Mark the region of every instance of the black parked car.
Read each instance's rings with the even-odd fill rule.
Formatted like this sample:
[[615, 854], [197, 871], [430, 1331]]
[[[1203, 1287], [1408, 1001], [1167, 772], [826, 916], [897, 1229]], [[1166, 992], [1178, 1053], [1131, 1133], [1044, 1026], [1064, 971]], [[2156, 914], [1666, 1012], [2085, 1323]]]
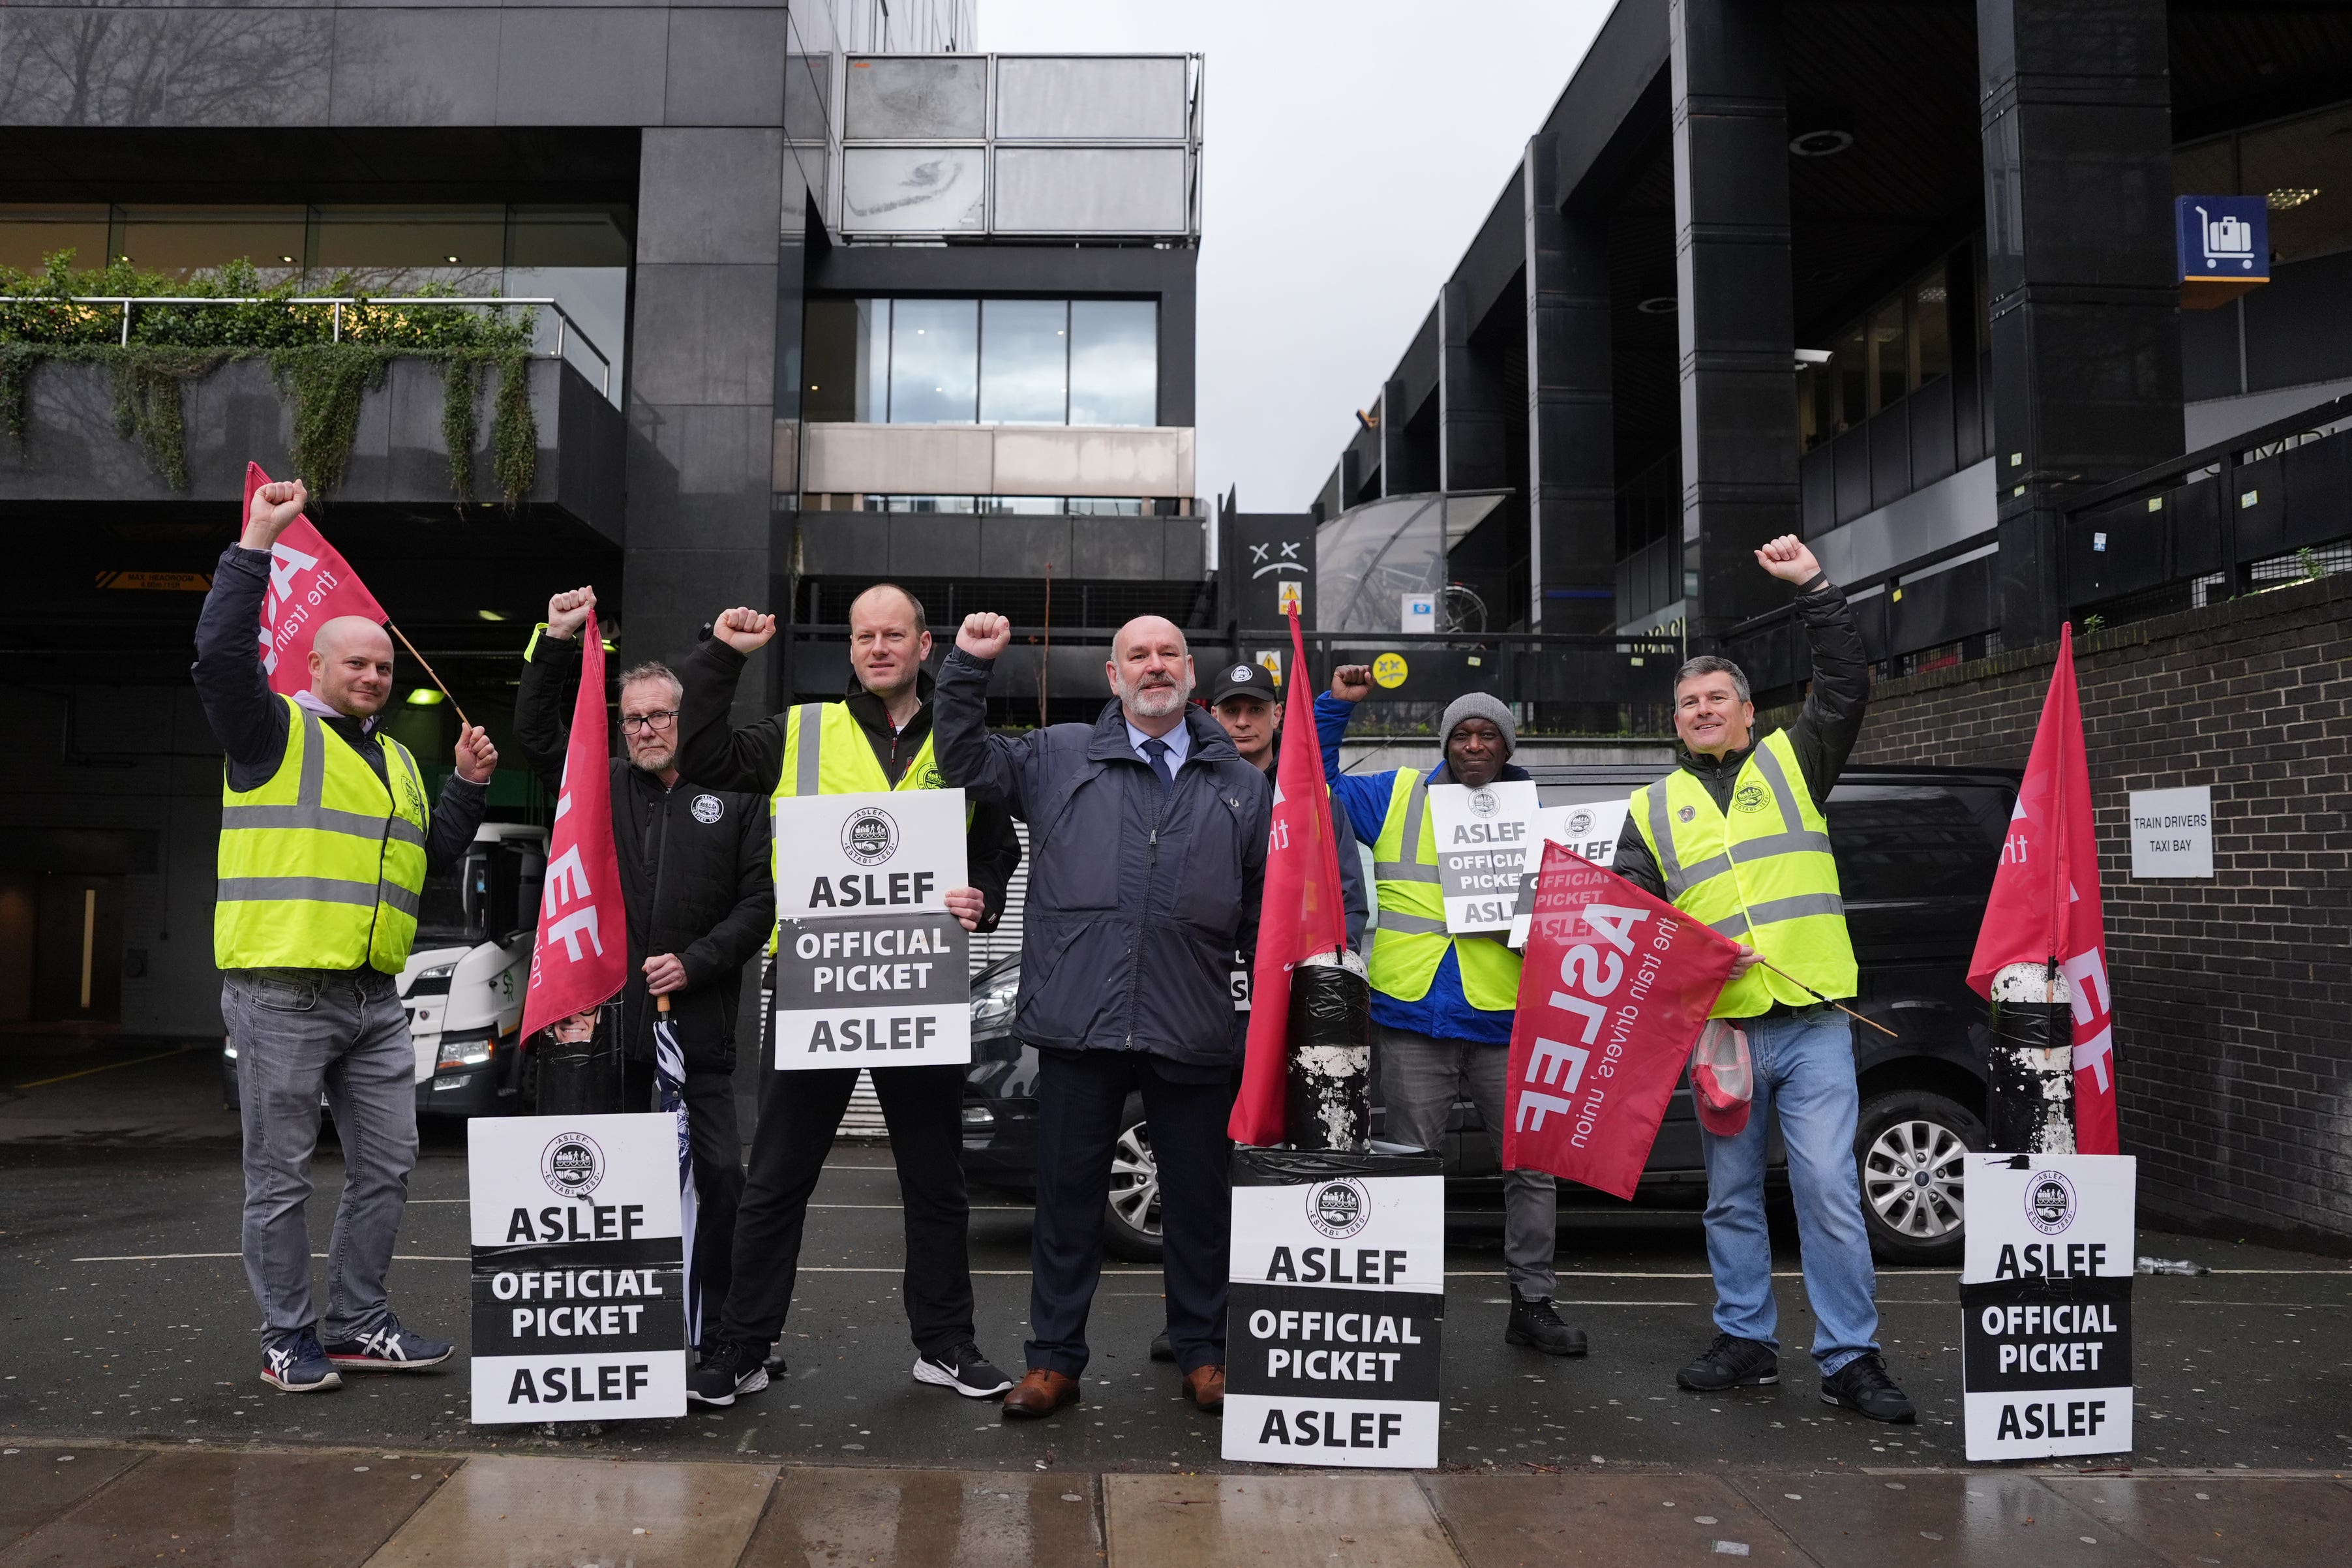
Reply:
[[[1895, 1038], [1858, 1026], [1853, 1029], [1861, 1102], [1855, 1143], [1868, 1229], [1878, 1258], [1901, 1265], [1957, 1262], [1962, 1247], [1962, 1155], [1982, 1143], [1989, 1031], [1986, 1005], [1966, 987], [1965, 973], [2014, 803], [2019, 775], [2010, 771], [1850, 767], [1826, 805], [1861, 980], [1854, 1009], [1895, 1032]], [[973, 981], [973, 1054], [964, 1100], [964, 1164], [974, 1181], [1022, 1192], [1034, 1191], [1036, 1054], [1011, 1035], [1018, 956], [994, 963]], [[1107, 1247], [1123, 1258], [1151, 1262], [1159, 1258], [1159, 1187], [1139, 1097], [1131, 1097], [1118, 1148], [1106, 1223]], [[1677, 1088], [1646, 1167], [1640, 1194], [1644, 1202], [1701, 1204], [1706, 1191], [1698, 1131], [1686, 1083]], [[1578, 765], [1530, 767], [1546, 805], [1619, 801], [1658, 776], [1653, 767]], [[1475, 1107], [1457, 1101], [1443, 1151], [1454, 1196], [1500, 1193], [1499, 1177]], [[1563, 1184], [1562, 1201], [1599, 1206], [1614, 1200]], [[1772, 1161], [1781, 1163], [1776, 1130]]]

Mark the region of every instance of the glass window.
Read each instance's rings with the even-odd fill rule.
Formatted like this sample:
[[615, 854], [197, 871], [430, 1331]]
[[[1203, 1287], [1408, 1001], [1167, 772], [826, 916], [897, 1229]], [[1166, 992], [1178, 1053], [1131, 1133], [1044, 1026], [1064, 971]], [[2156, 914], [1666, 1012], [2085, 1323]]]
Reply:
[[[504, 280], [497, 291], [509, 296], [553, 298], [576, 329], [562, 333], [564, 359], [598, 385], [609, 363], [611, 397], [620, 402], [632, 245], [617, 213], [608, 210], [530, 207], [509, 210]], [[557, 321], [543, 310], [536, 320], [536, 349], [551, 353], [558, 344]], [[595, 352], [578, 341], [584, 332]]]
[[888, 388], [890, 301], [884, 300], [863, 300], [856, 301], [856, 361], [855, 375], [856, 420], [877, 424], [888, 420]]
[[1838, 428], [1842, 431], [1860, 422], [1868, 410], [1869, 357], [1865, 331], [1858, 326], [1846, 332], [1834, 346], [1833, 358], [1839, 398]]
[[893, 302], [891, 335], [889, 422], [974, 424], [976, 416], [978, 356], [977, 300], [902, 300]]
[[311, 268], [322, 285], [339, 273], [351, 273], [365, 287], [383, 291], [412, 289], [428, 280], [446, 283], [465, 292], [490, 292], [498, 289], [506, 259], [507, 214], [502, 206], [430, 208], [353, 205], [317, 207]]
[[[117, 209], [118, 226], [112, 244], [118, 256], [127, 256], [135, 266], [145, 270], [185, 274], [247, 258], [273, 283], [302, 265], [306, 250], [306, 207], [131, 206]], [[490, 258], [493, 266], [501, 259], [502, 232], [493, 240]]]
[[1069, 424], [1081, 426], [1150, 426], [1157, 424], [1157, 306], [1153, 301], [1076, 300], [1070, 305], [1071, 350]]
[[102, 266], [108, 246], [110, 209], [102, 205], [51, 207], [0, 204], [0, 266], [35, 274], [42, 270], [47, 256], [63, 251], [74, 252], [72, 265], [79, 269]]
[[1903, 300], [1899, 297], [1880, 307], [1871, 317], [1869, 332], [1872, 364], [1872, 398], [1870, 408], [1874, 413], [1900, 399], [1909, 389], [1908, 344], [1905, 329]]
[[982, 305], [981, 377], [981, 421], [984, 423], [1027, 423], [1062, 425], [1068, 421], [1068, 303], [1062, 300], [987, 300]]
[[2239, 136], [2240, 191], [2268, 197], [2270, 241], [2274, 258], [2282, 264], [2352, 247], [2352, 107], [2339, 107]]
[[1916, 384], [1922, 385], [1950, 372], [1950, 338], [1948, 311], [1948, 292], [1945, 269], [1940, 265], [1914, 286], [1912, 292], [1912, 321], [1916, 363]]

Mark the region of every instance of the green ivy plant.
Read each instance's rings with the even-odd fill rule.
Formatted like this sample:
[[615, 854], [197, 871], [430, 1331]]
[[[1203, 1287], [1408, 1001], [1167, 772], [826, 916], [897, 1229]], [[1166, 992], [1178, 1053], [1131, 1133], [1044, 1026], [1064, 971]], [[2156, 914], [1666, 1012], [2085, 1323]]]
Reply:
[[[184, 278], [140, 270], [124, 261], [76, 271], [71, 250], [49, 256], [39, 274], [0, 267], [0, 426], [19, 442], [25, 436], [30, 376], [44, 363], [99, 363], [110, 372], [117, 429], [174, 489], [187, 488], [183, 395], [186, 385], [232, 360], [264, 358], [292, 407], [294, 469], [315, 494], [327, 496], [343, 479], [365, 394], [382, 386], [394, 361], [405, 357], [444, 367], [444, 431], [453, 494], [461, 500], [473, 497], [478, 384], [486, 368], [499, 373], [491, 430], [493, 476], [509, 506], [517, 505], [536, 483], [537, 429], [529, 401], [527, 375], [535, 310], [495, 306], [486, 312], [383, 303], [362, 298], [342, 309], [339, 339], [333, 306], [297, 303], [298, 280], [267, 285], [248, 260]], [[236, 305], [133, 307], [126, 343], [121, 307], [78, 303], [75, 297], [160, 295], [240, 300]], [[347, 274], [326, 285], [331, 294], [355, 294]], [[420, 294], [454, 292], [445, 285], [428, 285]]]

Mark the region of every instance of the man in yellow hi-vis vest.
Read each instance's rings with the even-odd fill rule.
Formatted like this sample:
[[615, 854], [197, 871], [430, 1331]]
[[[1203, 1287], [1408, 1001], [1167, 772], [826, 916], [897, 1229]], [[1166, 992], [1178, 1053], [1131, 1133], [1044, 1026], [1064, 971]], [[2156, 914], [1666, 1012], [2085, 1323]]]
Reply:
[[[755, 791], [772, 797], [946, 787], [933, 752], [928, 658], [932, 643], [922, 606], [907, 590], [884, 583], [862, 592], [848, 608], [853, 690], [844, 701], [803, 704], [737, 729], [729, 725], [737, 680], [749, 658], [773, 637], [775, 617], [736, 607], [719, 616], [711, 637], [677, 664], [682, 688], [678, 772], [706, 788]], [[719, 1405], [763, 1388], [782, 1363], [768, 1356], [789, 1314], [806, 1209], [857, 1078], [857, 1068], [779, 1071], [767, 1065], [736, 1229], [732, 1278], [718, 1325], [688, 1384], [692, 1399]], [[977, 1350], [967, 1240], [969, 1204], [961, 1163], [963, 1066], [889, 1067], [872, 1073], [901, 1184], [907, 1258], [901, 1293], [917, 1351], [912, 1377], [975, 1398], [1001, 1395], [1012, 1382]], [[977, 805], [968, 814], [969, 888], [950, 890], [945, 899], [968, 930], [992, 929], [1022, 853], [1018, 835], [1001, 806]]]
[[[310, 689], [289, 698], [273, 694], [259, 661], [257, 637], [277, 538], [301, 516], [308, 492], [288, 480], [256, 490], [240, 541], [223, 553], [200, 617], [192, 679], [226, 758], [215, 938], [226, 1030], [236, 1060], [244, 1142], [243, 1251], [249, 1282], [262, 1310], [263, 1379], [287, 1393], [339, 1387], [341, 1371], [418, 1369], [446, 1362], [453, 1347], [408, 1331], [388, 1308], [386, 1277], [416, 1149], [415, 1051], [394, 980], [411, 953], [427, 872], [462, 857], [481, 819], [497, 754], [480, 728], [461, 726], [452, 774], [431, 809], [416, 759], [376, 727], [393, 689], [394, 651], [383, 626], [352, 616], [320, 625], [308, 656]], [[310, 1294], [311, 1251], [305, 1215], [322, 1091], [337, 1123], [346, 1173], [329, 1251], [330, 1310], [321, 1333]]]
[[1823, 1000], [1855, 996], [1858, 979], [1824, 814], [1830, 792], [1860, 731], [1868, 692], [1866, 655], [1848, 604], [1802, 542], [1786, 535], [1755, 552], [1766, 572], [1800, 588], [1797, 607], [1810, 640], [1812, 682], [1800, 718], [1789, 728], [1757, 737], [1748, 680], [1734, 663], [1716, 656], [1689, 659], [1675, 677], [1675, 723], [1682, 746], [1675, 771], [1634, 795], [1614, 869], [1747, 947], [1740, 970], [1718, 997], [1713, 1016], [1736, 1022], [1747, 1039], [1752, 1097], [1744, 1111], [1698, 1107], [1709, 1187], [1705, 1232], [1717, 1293], [1717, 1341], [1676, 1377], [1682, 1388], [1704, 1392], [1778, 1383], [1776, 1314], [1763, 1191], [1769, 1121], [1776, 1110], [1787, 1153], [1823, 1402], [1886, 1422], [1914, 1421], [1914, 1407], [1886, 1373], [1879, 1354], [1874, 1284], [1853, 1147], [1859, 1108], [1851, 1024]]
[[[1510, 709], [1486, 692], [1465, 693], [1445, 709], [1438, 729], [1444, 756], [1436, 768], [1354, 774], [1340, 769], [1339, 745], [1356, 705], [1370, 695], [1374, 680], [1369, 666], [1335, 668], [1329, 690], [1315, 700], [1318, 738], [1335, 805], [1343, 805], [1356, 839], [1371, 849], [1377, 910], [1368, 960], [1377, 1077], [1390, 1140], [1440, 1150], [1457, 1093], [1466, 1090], [1481, 1112], [1490, 1150], [1499, 1164], [1506, 1072], [1521, 963], [1499, 934], [1451, 936], [1445, 930], [1434, 826], [1425, 793], [1432, 784], [1459, 784], [1472, 788], [1529, 776], [1507, 760], [1517, 744]], [[1539, 1171], [1505, 1172], [1505, 1256], [1512, 1297], [1506, 1342], [1562, 1357], [1585, 1354], [1586, 1334], [1560, 1321], [1554, 1305], [1557, 1205], [1555, 1178]]]

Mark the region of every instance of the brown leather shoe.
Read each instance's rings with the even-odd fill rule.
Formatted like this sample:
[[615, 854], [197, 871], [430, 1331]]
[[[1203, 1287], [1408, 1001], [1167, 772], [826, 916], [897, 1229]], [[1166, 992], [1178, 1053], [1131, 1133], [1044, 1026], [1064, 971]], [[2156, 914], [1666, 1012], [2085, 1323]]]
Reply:
[[1184, 1375], [1184, 1386], [1187, 1394], [1201, 1410], [1214, 1415], [1221, 1415], [1225, 1393], [1225, 1369], [1223, 1364], [1200, 1365]]
[[[1049, 1370], [1031, 1369], [1003, 1399], [1003, 1415], [1007, 1419], [1032, 1419], [1044, 1417], [1080, 1398], [1079, 1380]], [[1218, 1385], [1222, 1394], [1222, 1375]]]

